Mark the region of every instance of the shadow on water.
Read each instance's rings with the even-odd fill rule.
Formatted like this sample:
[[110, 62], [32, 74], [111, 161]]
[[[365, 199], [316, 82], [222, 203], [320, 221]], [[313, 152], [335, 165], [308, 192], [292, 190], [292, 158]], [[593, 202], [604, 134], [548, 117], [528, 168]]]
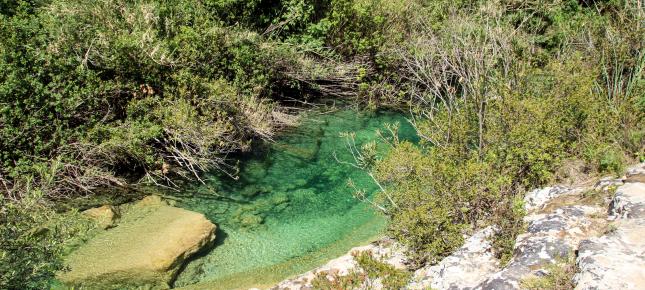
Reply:
[[[182, 274], [186, 269], [187, 265], [195, 265], [195, 263], [199, 263], [205, 257], [214, 249], [222, 245], [227, 237], [229, 235], [218, 226], [217, 225], [215, 232], [215, 238], [212, 242], [207, 245], [203, 247], [196, 253], [186, 260], [177, 272], [176, 276], [171, 283], [171, 287], [175, 287], [176, 278]], [[198, 272], [201, 267], [196, 267]], [[198, 282], [198, 280], [193, 280], [194, 283]], [[194, 273], [190, 275], [196, 276]]]

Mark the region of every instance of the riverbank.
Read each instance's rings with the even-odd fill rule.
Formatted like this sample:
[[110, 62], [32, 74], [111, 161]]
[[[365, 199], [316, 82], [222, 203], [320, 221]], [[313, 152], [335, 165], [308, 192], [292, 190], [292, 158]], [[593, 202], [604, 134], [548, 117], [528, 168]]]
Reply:
[[[640, 270], [645, 264], [645, 260], [637, 254], [645, 247], [645, 243], [639, 237], [643, 232], [643, 216], [645, 205], [645, 162], [629, 168], [624, 176], [598, 178], [573, 186], [558, 185], [534, 190], [524, 196], [524, 206], [528, 213], [524, 219], [526, 226], [515, 242], [514, 254], [508, 262], [504, 263], [495, 257], [490, 240], [498, 230], [494, 227], [487, 227], [466, 238], [464, 245], [436, 264], [430, 264], [414, 271], [405, 289], [592, 289], [639, 289], [645, 278]], [[354, 260], [357, 251], [371, 251], [384, 263], [406, 270], [406, 257], [401, 254], [399, 245], [389, 243], [384, 246], [377, 244], [353, 249], [351, 253], [336, 259], [324, 266], [282, 282], [272, 289], [281, 290], [310, 289], [314, 277], [326, 277], [330, 279], [341, 280], [355, 271], [362, 272]], [[379, 281], [382, 277], [371, 278], [363, 280], [356, 289], [383, 289]]]
[[[399, 138], [416, 142], [415, 130], [406, 123], [405, 115], [393, 112], [361, 112], [345, 109], [325, 113], [313, 112], [303, 118], [302, 124], [275, 141], [267, 144], [248, 154], [238, 156], [241, 160], [238, 178], [233, 179], [223, 174], [214, 173], [201, 176], [205, 183], [186, 186], [173, 202], [176, 206], [202, 214], [218, 226], [213, 247], [192, 258], [170, 285], [192, 289], [240, 289], [254, 287], [267, 287], [287, 277], [318, 266], [356, 246], [377, 240], [382, 236], [387, 225], [387, 219], [366, 203], [361, 202], [352, 196], [352, 189], [346, 185], [349, 178], [372, 199], [377, 187], [366, 173], [342, 162], [354, 162], [343, 132], [353, 132], [356, 147], [379, 139], [378, 130], [389, 124], [400, 124]], [[120, 231], [124, 224], [106, 227], [108, 232]], [[77, 250], [71, 254], [79, 259]], [[387, 147], [379, 147], [384, 153]], [[172, 198], [172, 192], [166, 193]]]
[[[204, 283], [207, 287], [238, 288], [269, 285], [290, 276], [315, 267], [353, 247], [372, 241], [386, 229], [386, 218], [369, 206], [354, 198], [352, 188], [346, 185], [350, 179], [371, 198], [378, 188], [366, 173], [342, 162], [354, 162], [343, 135], [346, 131], [354, 133], [357, 147], [372, 141], [380, 142], [377, 131], [387, 124], [400, 124], [399, 138], [415, 142], [415, 130], [406, 122], [405, 115], [393, 112], [363, 112], [345, 109], [328, 112], [312, 112], [302, 118], [301, 125], [265, 147], [261, 147], [241, 159], [239, 179], [233, 180], [224, 176], [205, 176], [206, 184], [187, 188], [183, 194], [192, 194], [192, 198], [185, 198], [178, 204], [187, 209], [203, 213], [220, 226], [219, 234], [224, 239], [218, 240], [214, 249], [187, 267], [185, 272], [179, 276], [176, 286], [187, 286], [197, 283]], [[227, 199], [210, 199], [215, 193]], [[380, 150], [386, 151], [388, 147], [381, 145]]]

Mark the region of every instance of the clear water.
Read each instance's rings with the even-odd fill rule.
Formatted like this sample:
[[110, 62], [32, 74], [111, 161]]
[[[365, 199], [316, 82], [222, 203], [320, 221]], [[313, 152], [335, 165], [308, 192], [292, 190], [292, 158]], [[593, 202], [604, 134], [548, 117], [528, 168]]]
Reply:
[[352, 247], [363, 244], [378, 237], [386, 225], [385, 219], [368, 206], [356, 200], [347, 184], [348, 177], [368, 192], [375, 192], [375, 186], [364, 172], [338, 162], [333, 157], [334, 152], [340, 160], [351, 161], [351, 156], [345, 146], [345, 139], [339, 135], [343, 132], [355, 132], [357, 144], [376, 139], [376, 129], [382, 129], [386, 123], [401, 123], [400, 138], [414, 141], [417, 136], [401, 114], [384, 112], [374, 113], [361, 113], [349, 110], [343, 110], [332, 113], [308, 116], [302, 125], [279, 140], [243, 157], [239, 180], [217, 175], [209, 176], [206, 184], [188, 190], [195, 196], [184, 201], [181, 206], [204, 214], [218, 225], [216, 245], [213, 250], [188, 265], [176, 281], [175, 286], [202, 289], [237, 289], [268, 286], [289, 276], [305, 272], [322, 264], [327, 260], [343, 254]]

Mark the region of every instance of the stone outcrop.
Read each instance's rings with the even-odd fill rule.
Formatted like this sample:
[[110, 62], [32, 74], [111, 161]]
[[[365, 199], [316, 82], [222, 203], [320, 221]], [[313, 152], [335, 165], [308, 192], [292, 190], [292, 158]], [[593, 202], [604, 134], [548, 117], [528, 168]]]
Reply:
[[[524, 219], [527, 231], [516, 238], [513, 257], [503, 268], [492, 252], [490, 239], [495, 233], [494, 226], [482, 229], [466, 239], [464, 245], [435, 265], [428, 265], [415, 271], [411, 281], [405, 289], [471, 289], [492, 290], [521, 289], [525, 279], [541, 277], [548, 273], [551, 265], [575, 258], [578, 270], [573, 279], [576, 289], [643, 289], [645, 282], [645, 188], [645, 164], [640, 164], [629, 169], [624, 177], [619, 178], [609, 177], [600, 179], [595, 185], [570, 188], [562, 186], [549, 187], [532, 191], [525, 195], [525, 207], [527, 214]], [[350, 255], [346, 255], [314, 271], [282, 283], [275, 289], [310, 289], [307, 283], [319, 271], [337, 270], [336, 274], [345, 275], [357, 266]], [[399, 261], [406, 261], [401, 255]], [[387, 252], [381, 246], [380, 251]]]
[[60, 272], [57, 278], [67, 285], [89, 289], [121, 289], [142, 286], [153, 289], [167, 289], [178, 271], [187, 258], [214, 240], [215, 226], [201, 214], [166, 205], [159, 197], [151, 197], [143, 200], [127, 209], [118, 225], [98, 234], [65, 259], [70, 271]]
[[630, 182], [618, 188], [610, 206], [610, 211], [612, 215], [612, 218], [619, 219], [624, 219], [645, 218], [645, 183], [632, 183]]
[[[514, 256], [509, 265], [479, 285], [474, 289], [520, 289], [522, 280], [531, 277], [538, 277], [548, 272], [545, 267], [556, 262], [559, 257], [577, 255], [576, 262], [579, 269], [573, 281], [577, 289], [640, 289], [645, 283], [645, 241], [640, 237], [645, 231], [645, 186], [636, 175], [645, 173], [642, 164], [629, 170], [627, 176], [622, 178], [603, 178], [593, 187], [568, 190], [548, 188], [528, 194], [526, 203], [529, 213], [525, 219], [528, 224], [527, 232], [517, 238]], [[566, 196], [591, 190], [609, 191], [613, 189], [617, 190], [608, 208], [597, 205], [561, 204], [558, 199], [566, 200]], [[618, 220], [612, 225], [607, 226], [607, 221]], [[552, 208], [548, 213], [540, 212], [546, 208]]]
[[580, 245], [577, 263], [579, 270], [574, 279], [576, 283], [576, 289], [643, 289], [645, 285], [645, 235], [645, 167], [641, 165], [629, 170], [622, 186], [618, 187], [610, 206], [610, 220], [614, 220], [605, 235], [585, 240]]
[[484, 281], [487, 277], [499, 270], [499, 262], [492, 251], [492, 246], [489, 240], [497, 231], [495, 227], [488, 227], [479, 231], [467, 239], [462, 247], [436, 265], [427, 266], [415, 271], [413, 280], [408, 286], [409, 289], [459, 289], [473, 287]]
[[581, 205], [572, 205], [559, 208], [547, 214], [538, 214], [528, 215], [525, 219], [528, 225], [527, 232], [517, 237], [512, 259], [502, 270], [492, 275], [473, 289], [520, 289], [521, 281], [530, 277], [538, 277], [545, 272], [545, 267], [563, 260], [574, 254], [578, 244], [581, 240], [597, 232], [602, 222], [593, 217], [601, 212], [600, 208]]
[[575, 193], [575, 191], [563, 186], [556, 186], [552, 187], [548, 187], [534, 190], [526, 194], [524, 200], [524, 206], [527, 211], [531, 211], [539, 209], [543, 207], [551, 200], [562, 195], [571, 194]]

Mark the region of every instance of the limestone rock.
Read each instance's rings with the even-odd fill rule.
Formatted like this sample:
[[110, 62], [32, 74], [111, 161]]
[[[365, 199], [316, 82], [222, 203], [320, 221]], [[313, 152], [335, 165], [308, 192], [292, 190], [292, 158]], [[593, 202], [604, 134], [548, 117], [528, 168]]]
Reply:
[[577, 263], [580, 270], [574, 279], [577, 285], [575, 289], [642, 289], [645, 285], [645, 240], [641, 237], [645, 231], [645, 219], [636, 219], [619, 222], [616, 231], [604, 236], [583, 241], [579, 249]]
[[534, 214], [526, 216], [524, 221], [528, 224], [527, 232], [517, 237], [512, 259], [504, 269], [488, 277], [485, 281], [478, 285], [473, 289], [491, 290], [520, 289], [521, 280], [528, 278], [541, 275], [545, 266], [566, 258], [574, 253], [580, 241], [598, 233], [600, 221], [594, 217], [602, 210], [596, 207], [577, 205], [560, 207], [547, 214]]
[[111, 228], [111, 227], [115, 226], [117, 220], [120, 216], [115, 208], [109, 205], [105, 205], [103, 206], [89, 209], [82, 212], [86, 216], [96, 221], [99, 227], [103, 229]]
[[164, 289], [169, 287], [179, 269], [186, 259], [214, 240], [215, 226], [201, 214], [165, 205], [159, 199], [152, 197], [137, 204], [124, 215], [118, 227], [100, 233], [65, 259], [70, 271], [59, 273], [58, 278], [67, 285], [88, 289], [121, 289], [142, 286], [155, 289]]
[[645, 183], [627, 183], [617, 189], [609, 209], [614, 218], [645, 218]]
[[622, 178], [608, 177], [604, 177], [599, 180], [594, 187], [594, 190], [606, 191], [611, 187], [616, 187], [620, 186], [624, 184], [624, 180]]
[[637, 178], [631, 180], [628, 178], [645, 173], [642, 164], [629, 170], [627, 174], [626, 183], [618, 188], [610, 206], [610, 212], [615, 222], [605, 235], [588, 239], [581, 242], [576, 263], [580, 269], [574, 278], [577, 290], [606, 289], [643, 289], [645, 282], [645, 240], [642, 236], [645, 232], [645, 183], [640, 182]]
[[499, 262], [492, 251], [492, 246], [489, 240], [497, 231], [494, 227], [487, 227], [477, 232], [466, 240], [464, 245], [449, 256], [436, 265], [424, 267], [414, 272], [413, 282], [408, 285], [408, 289], [461, 289], [473, 287], [484, 281], [490, 275], [499, 270]]
[[[270, 289], [277, 290], [298, 290], [313, 289], [311, 283], [318, 273], [328, 273], [343, 276], [349, 275], [351, 271], [357, 270], [358, 265], [353, 256], [353, 253], [370, 251], [374, 257], [399, 269], [406, 269], [405, 263], [407, 259], [403, 253], [401, 246], [388, 239], [385, 239], [366, 246], [357, 247], [353, 248], [346, 254], [330, 261], [324, 265], [313, 270], [281, 282], [276, 286]], [[379, 281], [371, 281], [370, 289], [381, 289]]]
[[569, 194], [573, 193], [569, 188], [561, 186], [556, 186], [552, 187], [548, 187], [540, 189], [537, 189], [527, 193], [524, 198], [525, 208], [527, 211], [531, 211], [540, 209], [545, 206], [548, 202], [554, 198], [565, 194]]
[[626, 175], [625, 182], [636, 182], [645, 183], [645, 163], [641, 163], [628, 169]]
[[473, 289], [493, 290], [520, 289], [520, 281], [532, 274], [539, 272], [539, 269], [544, 265], [555, 262], [562, 257], [566, 257], [571, 251], [571, 246], [562, 239], [555, 237], [546, 235], [542, 236], [525, 235], [519, 237], [516, 243], [512, 260], [503, 270], [492, 275]]

